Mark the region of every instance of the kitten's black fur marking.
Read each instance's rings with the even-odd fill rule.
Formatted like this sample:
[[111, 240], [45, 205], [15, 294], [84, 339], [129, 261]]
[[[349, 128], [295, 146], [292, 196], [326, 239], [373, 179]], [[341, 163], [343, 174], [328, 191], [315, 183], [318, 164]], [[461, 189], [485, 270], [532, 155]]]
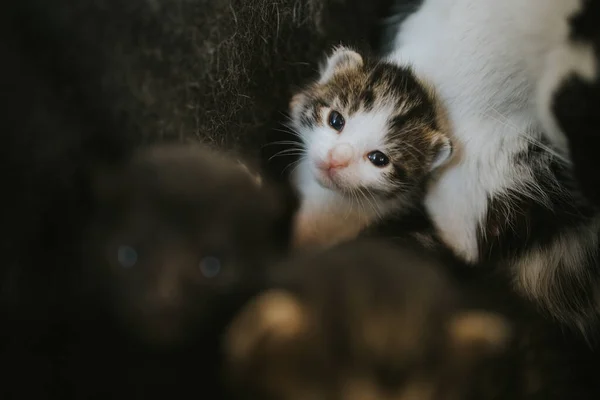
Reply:
[[[568, 138], [570, 154], [574, 165], [574, 173], [583, 192], [596, 206], [600, 206], [600, 165], [597, 150], [600, 146], [600, 74], [594, 82], [588, 82], [573, 73], [555, 92], [552, 104], [552, 110], [561, 130]], [[600, 2], [592, 0], [585, 0], [581, 10], [570, 19], [570, 38], [573, 42], [592, 46], [596, 60], [596, 66], [600, 61]]]

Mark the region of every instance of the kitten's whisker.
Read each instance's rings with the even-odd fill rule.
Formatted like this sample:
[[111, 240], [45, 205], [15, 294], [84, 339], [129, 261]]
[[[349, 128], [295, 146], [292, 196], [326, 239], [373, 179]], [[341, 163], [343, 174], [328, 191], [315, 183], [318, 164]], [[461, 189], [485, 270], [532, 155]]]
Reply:
[[[350, 207], [347, 208], [346, 214], [343, 219], [347, 219], [351, 214], [354, 207], [354, 199], [355, 195], [352, 189], [349, 193], [350, 195]], [[358, 202], [357, 204], [357, 210], [358, 208]]]
[[289, 134], [300, 139], [302, 139], [301, 135], [295, 131], [294, 130], [277, 128], [273, 128], [273, 130], [287, 134]]
[[283, 175], [288, 168], [292, 167], [292, 171], [291, 169], [290, 174], [291, 176], [294, 172], [299, 166], [302, 160], [302, 157], [298, 158], [300, 159], [294, 161], [290, 163], [282, 170], [281, 175]]
[[358, 214], [361, 218], [365, 212], [367, 208], [365, 204], [366, 199], [360, 190], [361, 189], [359, 189], [355, 191], [355, 195], [359, 206], [358, 210]]
[[369, 190], [361, 188], [359, 188], [359, 191], [363, 194], [364, 198], [367, 203], [369, 207], [376, 215], [378, 219], [382, 219], [382, 217], [381, 213], [379, 209], [378, 203], [374, 196]]
[[304, 147], [300, 145], [300, 143], [293, 141], [274, 141], [276, 142], [271, 142], [263, 145], [262, 148], [264, 148], [268, 146], [279, 145], [290, 145], [297, 146], [298, 148], [302, 148]]
[[279, 156], [290, 155], [301, 155], [306, 154], [306, 150], [304, 149], [294, 148], [290, 148], [288, 149], [284, 149], [280, 151], [279, 151], [273, 155], [267, 160], [271, 161], [274, 158]]
[[272, 161], [272, 159], [277, 158], [275, 157], [294, 156], [300, 156], [304, 154], [305, 153], [282, 153], [280, 152], [276, 154], [270, 157], [269, 157], [268, 161]]

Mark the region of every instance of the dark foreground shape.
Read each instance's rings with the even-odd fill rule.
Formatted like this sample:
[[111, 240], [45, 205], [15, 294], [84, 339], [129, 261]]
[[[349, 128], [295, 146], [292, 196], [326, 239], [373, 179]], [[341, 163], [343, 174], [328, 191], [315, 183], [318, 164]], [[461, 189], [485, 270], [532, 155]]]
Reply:
[[227, 339], [227, 370], [236, 398], [265, 400], [315, 398], [327, 400], [378, 399], [460, 400], [469, 399], [595, 399], [600, 392], [595, 378], [588, 368], [593, 356], [586, 345], [570, 339], [541, 318], [522, 301], [511, 296], [509, 291], [489, 285], [483, 277], [462, 277], [460, 283], [449, 275], [446, 266], [412, 247], [394, 247], [383, 241], [360, 240], [340, 245], [323, 253], [300, 257], [278, 266], [279, 283], [262, 293], [246, 306], [229, 327]]
[[[251, 156], [259, 154], [269, 132], [285, 118], [278, 111], [286, 109], [291, 85], [298, 84], [313, 73], [311, 65], [334, 42], [367, 43], [362, 39], [366, 31], [372, 31], [384, 0], [371, 2], [322, 0], [301, 2], [295, 0], [225, 1], [134, 0], [126, 3], [114, 0], [53, 1], [29, 0], [1, 2], [0, 8], [0, 69], [2, 140], [0, 150], [3, 203], [0, 214], [4, 234], [1, 242], [0, 286], [0, 363], [5, 373], [0, 379], [0, 398], [79, 398], [92, 392], [99, 398], [142, 397], [162, 389], [173, 399], [188, 386], [175, 384], [177, 376], [198, 378], [202, 373], [175, 363], [177, 356], [189, 361], [203, 358], [188, 350], [158, 358], [141, 343], [155, 339], [136, 337], [124, 340], [111, 309], [87, 310], [82, 298], [80, 239], [96, 208], [89, 190], [91, 173], [99, 166], [121, 166], [131, 157], [134, 148], [143, 143], [201, 141], [220, 149], [240, 149]], [[102, 327], [89, 336], [79, 319], [84, 311], [92, 326]], [[147, 362], [153, 372], [127, 372], [132, 359], [140, 366]], [[129, 381], [137, 382], [121, 393], [117, 387]], [[232, 223], [236, 219], [227, 215], [222, 224]], [[280, 177], [282, 166], [272, 174]]]
[[[7, 398], [23, 398], [35, 395], [39, 398], [146, 398], [154, 395], [180, 399], [189, 394], [213, 393], [216, 399], [221, 398], [219, 375], [221, 333], [231, 317], [247, 299], [265, 286], [264, 268], [286, 254], [290, 243], [292, 217], [297, 207], [297, 201], [266, 185], [262, 185], [230, 158], [198, 146], [161, 145], [139, 150], [125, 165], [98, 168], [92, 176], [90, 220], [81, 232], [82, 242], [69, 266], [68, 293], [64, 293], [61, 313], [31, 333], [16, 314], [3, 333], [11, 338], [12, 346], [6, 350], [2, 361], [12, 366], [6, 376], [10, 379], [2, 388]], [[37, 340], [36, 347], [28, 343], [28, 337]]]

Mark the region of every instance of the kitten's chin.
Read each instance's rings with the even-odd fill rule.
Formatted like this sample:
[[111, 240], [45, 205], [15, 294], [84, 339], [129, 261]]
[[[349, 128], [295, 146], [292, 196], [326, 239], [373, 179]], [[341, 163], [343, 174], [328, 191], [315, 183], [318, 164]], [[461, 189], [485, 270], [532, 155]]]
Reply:
[[325, 174], [321, 172], [316, 172], [314, 176], [317, 183], [322, 187], [326, 189], [335, 190], [337, 190], [337, 187], [333, 181]]
[[333, 177], [327, 173], [320, 169], [313, 167], [312, 170], [315, 181], [323, 188], [337, 192], [341, 194], [345, 193], [346, 191], [342, 185]]

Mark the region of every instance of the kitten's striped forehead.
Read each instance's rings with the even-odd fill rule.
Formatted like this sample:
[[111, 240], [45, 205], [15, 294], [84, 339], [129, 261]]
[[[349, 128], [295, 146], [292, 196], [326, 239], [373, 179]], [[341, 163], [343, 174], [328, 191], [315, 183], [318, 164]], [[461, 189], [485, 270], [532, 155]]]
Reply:
[[[432, 143], [435, 132], [439, 131], [436, 115], [437, 112], [433, 97], [409, 68], [395, 65], [382, 61], [365, 60], [364, 64], [359, 67], [345, 69], [337, 72], [324, 84], [316, 83], [304, 90], [305, 100], [302, 109], [298, 115], [299, 123], [308, 129], [324, 125], [322, 110], [326, 106], [343, 114], [345, 118], [350, 118], [359, 113], [369, 113], [373, 112], [386, 114], [388, 123], [385, 134], [385, 144], [392, 153], [411, 146], [415, 166], [424, 162], [420, 149]], [[402, 168], [411, 169], [411, 163], [404, 158]]]
[[[412, 170], [420, 171], [425, 163], [425, 149], [430, 147], [435, 135], [439, 130], [436, 106], [432, 95], [408, 67], [402, 67], [382, 61], [365, 60], [364, 64], [360, 67], [344, 69], [335, 73], [327, 83], [315, 83], [304, 92], [306, 99], [299, 117], [301, 124], [308, 128], [325, 124], [321, 110], [326, 106], [341, 113], [346, 119], [361, 113], [383, 113], [388, 117], [384, 141], [388, 151], [392, 153], [403, 151], [402, 163], [396, 169], [410, 175]], [[406, 157], [407, 149], [411, 149], [408, 157]]]
[[378, 109], [385, 109], [392, 110], [391, 120], [397, 116], [406, 115], [414, 118], [434, 120], [434, 106], [429, 94], [410, 69], [383, 62], [374, 62], [366, 61], [364, 65], [358, 68], [347, 69], [334, 74], [331, 80], [324, 84], [314, 86], [307, 92], [313, 106], [321, 107], [328, 106], [345, 112], [348, 117], [360, 112], [368, 112]]

